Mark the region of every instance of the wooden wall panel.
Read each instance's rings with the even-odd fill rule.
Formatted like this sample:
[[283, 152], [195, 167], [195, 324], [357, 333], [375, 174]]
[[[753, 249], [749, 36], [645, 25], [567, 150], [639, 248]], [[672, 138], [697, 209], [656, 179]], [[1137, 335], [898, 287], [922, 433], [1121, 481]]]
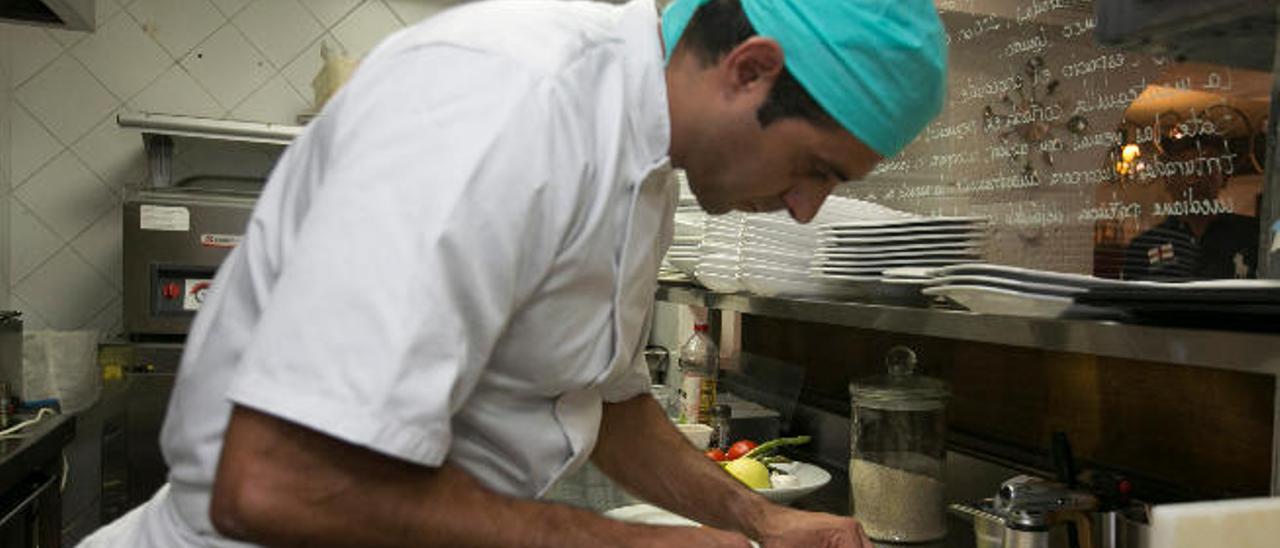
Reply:
[[743, 351], [802, 365], [806, 376], [802, 398], [809, 404], [848, 414], [847, 385], [850, 379], [881, 373], [884, 352], [900, 343], [915, 349], [928, 373], [945, 379], [952, 384], [953, 398], [948, 410], [951, 431], [1018, 450], [1045, 456], [1053, 431], [1067, 431], [1078, 459], [1174, 485], [1200, 497], [1267, 495], [1271, 470], [1271, 442], [1276, 380], [1271, 376], [914, 336], [747, 316], [743, 317]]

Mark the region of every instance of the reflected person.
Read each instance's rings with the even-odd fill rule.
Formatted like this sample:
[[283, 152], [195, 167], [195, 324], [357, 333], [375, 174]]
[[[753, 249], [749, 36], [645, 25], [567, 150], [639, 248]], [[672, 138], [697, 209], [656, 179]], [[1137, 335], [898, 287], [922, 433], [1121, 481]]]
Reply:
[[1156, 214], [1166, 217], [1160, 224], [1141, 233], [1130, 242], [1126, 249], [1122, 278], [1127, 280], [1174, 281], [1256, 278], [1259, 226], [1258, 218], [1235, 214], [1229, 202], [1219, 198], [1230, 178], [1232, 156], [1226, 142], [1219, 136], [1206, 135], [1169, 140], [1160, 166], [1173, 173], [1161, 179], [1170, 201], [1156, 206]]

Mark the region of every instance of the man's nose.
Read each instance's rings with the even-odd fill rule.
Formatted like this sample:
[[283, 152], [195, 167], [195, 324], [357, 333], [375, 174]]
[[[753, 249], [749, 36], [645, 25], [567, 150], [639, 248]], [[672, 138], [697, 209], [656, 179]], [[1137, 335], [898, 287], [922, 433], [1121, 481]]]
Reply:
[[815, 217], [827, 197], [834, 188], [834, 185], [824, 184], [822, 185], [799, 185], [786, 193], [783, 199], [791, 216], [799, 223], [806, 224]]

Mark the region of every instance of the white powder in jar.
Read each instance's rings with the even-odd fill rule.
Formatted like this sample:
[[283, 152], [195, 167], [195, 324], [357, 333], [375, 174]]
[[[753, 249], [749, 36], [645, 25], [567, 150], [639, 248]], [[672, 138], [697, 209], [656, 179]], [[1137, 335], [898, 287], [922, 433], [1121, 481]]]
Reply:
[[944, 498], [944, 484], [935, 478], [860, 459], [852, 459], [850, 465], [850, 478], [854, 517], [860, 521], [870, 538], [880, 541], [905, 542], [926, 542], [946, 537]]

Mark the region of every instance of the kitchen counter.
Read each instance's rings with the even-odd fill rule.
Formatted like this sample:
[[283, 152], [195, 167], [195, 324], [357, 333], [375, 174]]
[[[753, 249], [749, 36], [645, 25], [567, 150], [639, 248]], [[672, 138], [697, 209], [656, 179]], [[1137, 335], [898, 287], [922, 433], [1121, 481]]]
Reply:
[[[849, 515], [849, 482], [847, 474], [842, 470], [824, 467], [832, 476], [832, 480], [822, 488], [796, 502], [793, 507], [800, 509], [844, 515]], [[910, 544], [910, 548], [975, 548], [975, 542], [972, 523], [963, 517], [948, 513], [948, 536], [944, 540], [930, 543]], [[876, 547], [891, 548], [908, 545], [886, 544], [876, 543]]]
[[[567, 478], [549, 492], [546, 499], [592, 510], [602, 513], [617, 508], [642, 502], [628, 494], [614, 484], [599, 470], [588, 464]], [[842, 470], [826, 468], [832, 475], [832, 480], [816, 492], [797, 501], [793, 506], [800, 509], [845, 515], [849, 514], [849, 485], [847, 476]], [[959, 516], [948, 514], [948, 537], [943, 541], [924, 544], [912, 544], [910, 548], [975, 548], [972, 524], [967, 520]], [[891, 548], [899, 545], [876, 545], [886, 548]]]
[[[22, 431], [19, 435], [0, 440], [0, 545], [8, 547], [44, 547], [57, 548], [61, 546], [61, 502], [60, 480], [62, 476], [62, 450], [74, 438], [76, 420], [71, 416], [55, 415], [47, 417]], [[28, 415], [13, 417], [14, 424], [32, 417]]]
[[[0, 493], [7, 493], [33, 471], [37, 470], [49, 462], [58, 462], [63, 448], [73, 439], [75, 431], [75, 418], [64, 415], [54, 415], [46, 418], [23, 431], [21, 436], [0, 440]], [[11, 420], [12, 425], [32, 417], [20, 415]]]

